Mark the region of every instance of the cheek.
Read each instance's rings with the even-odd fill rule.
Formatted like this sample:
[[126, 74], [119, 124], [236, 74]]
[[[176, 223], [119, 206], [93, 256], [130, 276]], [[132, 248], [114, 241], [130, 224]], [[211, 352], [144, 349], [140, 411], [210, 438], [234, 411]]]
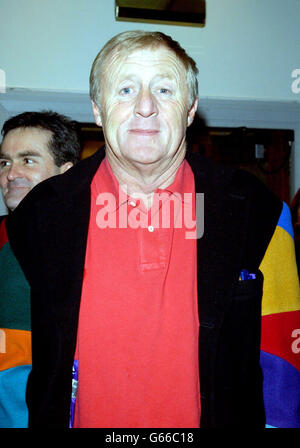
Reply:
[[187, 123], [187, 116], [188, 112], [185, 104], [176, 103], [172, 103], [167, 106], [162, 108], [162, 112], [164, 117], [164, 121], [167, 127], [177, 133], [181, 133], [186, 131]]
[[122, 103], [116, 103], [109, 105], [105, 105], [105, 112], [102, 116], [102, 124], [105, 131], [107, 135], [114, 133], [114, 134], [118, 131], [122, 129], [122, 126], [126, 124], [127, 120], [130, 119], [132, 106], [126, 102], [126, 104]]
[[25, 175], [25, 176], [31, 183], [35, 185], [44, 180], [52, 176], [56, 173], [53, 166], [52, 162], [47, 162], [42, 165], [43, 166], [39, 165], [33, 169], [31, 168], [29, 172], [29, 169]]
[[4, 180], [5, 182], [5, 178], [3, 173], [0, 173], [0, 187], [4, 187], [2, 186], [5, 184]]
[[40, 170], [36, 171], [32, 171], [30, 172], [25, 176], [30, 183], [34, 185], [38, 184], [40, 182], [45, 179], [45, 170]]

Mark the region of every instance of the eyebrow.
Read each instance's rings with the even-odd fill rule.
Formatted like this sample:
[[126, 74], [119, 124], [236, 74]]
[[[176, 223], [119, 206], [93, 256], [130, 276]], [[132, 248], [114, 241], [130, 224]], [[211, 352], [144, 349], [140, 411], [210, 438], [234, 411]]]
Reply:
[[157, 78], [161, 79], [159, 78], [167, 78], [172, 80], [176, 78], [172, 72], [167, 72], [159, 74], [158, 73]]
[[[162, 73], [155, 75], [152, 81], [155, 82], [165, 79], [170, 79], [168, 80], [172, 81], [176, 80], [176, 76], [175, 76], [170, 72], [165, 72], [167, 73]], [[131, 73], [131, 72], [122, 76], [119, 80], [119, 82], [128, 81], [128, 80], [133, 81], [139, 80], [139, 78], [135, 73]]]
[[[41, 157], [41, 155], [39, 152], [33, 151], [25, 151], [17, 154], [17, 158], [32, 157]], [[3, 159], [12, 160], [12, 158], [9, 154], [3, 153], [5, 152], [0, 151], [0, 158]]]

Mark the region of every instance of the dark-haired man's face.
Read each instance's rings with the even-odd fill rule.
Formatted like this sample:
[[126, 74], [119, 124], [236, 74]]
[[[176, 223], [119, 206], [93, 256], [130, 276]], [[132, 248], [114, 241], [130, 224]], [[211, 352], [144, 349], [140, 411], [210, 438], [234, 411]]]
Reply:
[[17, 128], [8, 132], [1, 145], [0, 158], [0, 186], [5, 204], [9, 210], [14, 210], [20, 202], [35, 185], [48, 178], [62, 173], [72, 166], [71, 161], [60, 167], [56, 166], [52, 155], [49, 150], [48, 144], [51, 137], [51, 132], [37, 128]]

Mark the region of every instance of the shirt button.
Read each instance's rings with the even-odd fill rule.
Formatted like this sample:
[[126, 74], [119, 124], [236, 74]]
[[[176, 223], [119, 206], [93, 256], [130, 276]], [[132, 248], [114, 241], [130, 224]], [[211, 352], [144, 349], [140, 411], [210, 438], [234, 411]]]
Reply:
[[148, 225], [148, 230], [149, 232], [153, 232], [154, 230], [154, 228], [151, 224], [149, 227]]
[[136, 202], [132, 201], [129, 201], [129, 205], [132, 205], [130, 206], [135, 207], [136, 206]]

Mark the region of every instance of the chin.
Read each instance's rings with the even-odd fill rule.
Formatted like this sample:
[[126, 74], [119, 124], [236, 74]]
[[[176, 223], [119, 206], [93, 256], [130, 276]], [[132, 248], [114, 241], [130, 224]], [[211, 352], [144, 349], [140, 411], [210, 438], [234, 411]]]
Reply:
[[25, 196], [24, 197], [17, 199], [12, 200], [14, 199], [12, 199], [5, 202], [6, 207], [10, 210], [13, 211], [19, 204], [21, 202]]
[[142, 149], [137, 149], [129, 154], [128, 155], [128, 160], [138, 163], [142, 163], [147, 164], [154, 163], [160, 160], [164, 156], [158, 150], [151, 148], [144, 148]]
[[151, 157], [145, 156], [147, 157], [134, 157], [130, 158], [130, 162], [135, 164], [144, 165], [149, 165], [157, 162], [161, 159], [159, 158]]

